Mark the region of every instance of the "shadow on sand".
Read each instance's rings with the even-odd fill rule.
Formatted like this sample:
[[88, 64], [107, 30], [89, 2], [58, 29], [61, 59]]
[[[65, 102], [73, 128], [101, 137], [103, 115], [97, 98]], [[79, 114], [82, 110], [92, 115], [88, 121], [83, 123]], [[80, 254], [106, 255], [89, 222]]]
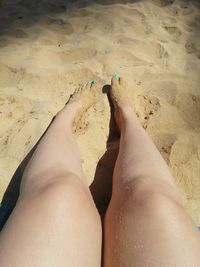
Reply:
[[[89, 1], [75, 0], [76, 1], [68, 0], [9, 0], [11, 1], [4, 0], [0, 0], [0, 37], [29, 38], [33, 38], [26, 31], [25, 29], [33, 26], [42, 20], [41, 25], [45, 28], [68, 35], [72, 34], [75, 30], [68, 20], [74, 11], [80, 10], [81, 11], [73, 16], [83, 17], [88, 15], [87, 11], [83, 9], [94, 3], [105, 5], [121, 3], [121, 4], [125, 4], [129, 2], [137, 2], [140, 0], [91, 0]], [[32, 35], [38, 34], [43, 30], [38, 27], [31, 32]], [[59, 18], [59, 14], [61, 15], [65, 15], [65, 19]]]
[[[114, 116], [114, 107], [111, 101], [109, 93], [110, 86], [106, 85], [103, 89], [103, 93], [106, 93], [110, 104], [111, 114], [109, 129], [109, 136], [107, 142], [107, 150], [99, 161], [97, 165], [94, 180], [90, 187], [91, 192], [98, 210], [101, 216], [104, 215], [108, 205], [110, 201], [112, 190], [112, 179], [113, 171], [116, 159], [118, 154], [119, 142], [119, 134], [115, 123]], [[1, 205], [0, 210], [0, 231], [1, 231], [6, 222], [15, 206], [17, 202], [19, 196], [21, 180], [25, 169], [38, 145], [42, 138], [45, 134], [52, 123], [54, 119], [54, 117], [50, 124], [36, 144], [26, 156], [20, 164], [16, 170], [4, 194]]]
[[100, 215], [103, 217], [105, 213], [111, 198], [112, 192], [112, 180], [115, 163], [118, 155], [119, 149], [119, 138], [120, 138], [117, 126], [115, 122], [114, 115], [114, 107], [109, 93], [110, 89], [109, 85], [103, 86], [103, 93], [106, 93], [107, 95], [110, 106], [110, 110], [111, 116], [110, 114], [109, 134], [107, 142], [107, 147], [106, 151], [99, 161], [97, 165], [94, 180], [90, 187], [91, 192], [96, 205]]
[[12, 177], [10, 182], [6, 190], [2, 199], [0, 210], [0, 231], [1, 231], [3, 227], [11, 213], [15, 206], [19, 196], [21, 182], [24, 171], [39, 143], [42, 138], [45, 134], [52, 123], [54, 119], [54, 117], [51, 122], [41, 137], [35, 145], [31, 150], [26, 156], [20, 164]]

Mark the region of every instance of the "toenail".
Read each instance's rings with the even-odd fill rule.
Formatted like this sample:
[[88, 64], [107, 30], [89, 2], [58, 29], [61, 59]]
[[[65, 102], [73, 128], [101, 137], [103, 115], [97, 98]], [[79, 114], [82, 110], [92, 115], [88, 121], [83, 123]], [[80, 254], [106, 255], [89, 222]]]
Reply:
[[96, 85], [97, 83], [96, 79], [95, 81], [94, 79], [91, 83], [91, 85]]
[[118, 73], [115, 73], [114, 75], [114, 79], [117, 80], [119, 80], [119, 76]]

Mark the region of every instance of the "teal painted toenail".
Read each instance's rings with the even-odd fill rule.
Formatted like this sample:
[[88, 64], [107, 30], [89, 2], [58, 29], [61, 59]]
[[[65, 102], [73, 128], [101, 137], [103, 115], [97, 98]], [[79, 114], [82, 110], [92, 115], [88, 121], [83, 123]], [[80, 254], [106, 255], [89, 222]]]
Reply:
[[119, 76], [118, 73], [115, 73], [114, 75], [114, 79], [117, 80], [119, 80]]
[[95, 81], [94, 79], [91, 83], [92, 85], [96, 85], [97, 83], [96, 79]]

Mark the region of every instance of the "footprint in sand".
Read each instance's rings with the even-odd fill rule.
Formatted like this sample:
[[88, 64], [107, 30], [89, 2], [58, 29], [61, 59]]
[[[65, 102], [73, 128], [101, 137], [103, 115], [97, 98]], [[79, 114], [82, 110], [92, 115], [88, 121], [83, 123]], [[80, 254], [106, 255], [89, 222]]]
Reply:
[[21, 79], [23, 79], [25, 72], [26, 71], [22, 68], [16, 69], [18, 68], [9, 67], [5, 64], [1, 62], [0, 63], [0, 86], [4, 87], [15, 86], [18, 84]]
[[119, 17], [119, 13], [121, 15], [123, 19], [124, 19], [128, 18], [132, 20], [132, 22], [133, 22], [138, 25], [139, 24], [144, 22], [146, 17], [142, 12], [134, 8], [128, 8], [121, 6], [113, 6], [112, 9], [112, 14], [117, 16], [118, 15]]
[[110, 73], [110, 74], [114, 72], [116, 68], [116, 66], [120, 66], [120, 68], [125, 68], [136, 67], [145, 66], [149, 65], [149, 62], [141, 59], [138, 57], [137, 57], [132, 53], [128, 51], [124, 50], [115, 50], [117, 51], [112, 51], [109, 53], [107, 53], [104, 55], [99, 59], [100, 61], [102, 60], [103, 67], [103, 71], [106, 73]]
[[169, 55], [167, 51], [164, 47], [164, 46], [159, 43], [155, 43], [154, 45], [155, 47], [155, 51], [157, 55], [157, 57], [161, 59], [165, 59], [169, 57]]
[[46, 32], [42, 34], [38, 35], [37, 40], [38, 43], [42, 45], [49, 46], [54, 46], [61, 47], [67, 43], [68, 41], [69, 43], [68, 37], [69, 39], [68, 35], [61, 34], [54, 31], [51, 31], [51, 34], [50, 32]]
[[[112, 9], [112, 14], [117, 17], [119, 16], [123, 19], [122, 21], [121, 28], [120, 30], [124, 37], [126, 38], [127, 37], [123, 34], [126, 32], [127, 34], [125, 35], [130, 36], [130, 32], [132, 32], [132, 37], [142, 34], [142, 33], [147, 34], [151, 33], [152, 32], [152, 28], [150, 24], [148, 23], [147, 22], [146, 17], [144, 13], [134, 8], [127, 8], [119, 6], [117, 6]], [[114, 22], [114, 26], [116, 25]], [[123, 31], [122, 29], [123, 27]]]
[[190, 5], [190, 7], [186, 4], [182, 6], [182, 10], [183, 9], [181, 13], [182, 13], [183, 16], [187, 16], [195, 12], [194, 7], [193, 9]]
[[177, 27], [173, 26], [163, 26], [164, 29], [170, 34], [175, 34], [179, 31]]
[[75, 49], [67, 50], [60, 53], [63, 56], [65, 61], [70, 62], [79, 62], [85, 60], [87, 60], [93, 58], [97, 55], [97, 50], [92, 48], [77, 48]]
[[190, 58], [186, 60], [184, 69], [186, 72], [186, 74], [191, 76], [191, 78], [193, 73], [195, 80], [197, 76], [198, 63], [193, 60], [193, 59]]
[[157, 97], [161, 98], [170, 104], [173, 105], [175, 104], [177, 93], [178, 93], [176, 84], [174, 82], [170, 81], [155, 81], [150, 84], [148, 88], [152, 95], [159, 96]]
[[190, 28], [188, 31], [190, 31], [190, 32], [195, 30], [199, 31], [198, 30], [200, 27], [200, 21], [199, 17], [188, 21], [187, 24]]
[[[123, 14], [124, 21], [125, 23], [124, 27], [128, 28], [126, 29], [132, 28], [131, 32], [132, 31], [134, 31], [135, 35], [138, 35], [135, 33], [140, 33], [144, 32], [144, 34], [149, 34], [152, 32], [152, 28], [150, 24], [147, 22], [145, 14], [136, 9], [124, 9], [120, 8], [119, 12], [122, 14]], [[123, 13], [124, 11], [124, 15]]]
[[128, 10], [130, 9], [125, 9], [125, 13], [128, 14], [125, 16], [129, 16], [130, 15], [135, 22], [139, 23], [144, 22], [146, 17], [145, 16], [144, 14], [136, 9], [132, 9]]
[[145, 129], [148, 127], [148, 123], [151, 118], [159, 109], [160, 107], [160, 102], [158, 98], [154, 96], [148, 96], [141, 95], [137, 96], [139, 103], [139, 107], [138, 112], [137, 112], [142, 124], [144, 129]]
[[[132, 64], [131, 65], [131, 60], [133, 61], [133, 65], [135, 60], [131, 58], [131, 54], [133, 58], [134, 53], [140, 60], [149, 64], [151, 62], [159, 64], [157, 65], [162, 65], [162, 66], [167, 64], [167, 61], [169, 57], [169, 53], [168, 52], [164, 46], [158, 42], [151, 41], [151, 42], [142, 41], [137, 39], [131, 39], [130, 38], [129, 43], [131, 46], [131, 53], [127, 51], [124, 52], [124, 57], [121, 53], [121, 55], [123, 59], [126, 55], [128, 57], [127, 59], [129, 64], [129, 68]], [[122, 38], [120, 38], [116, 41], [121, 42], [124, 44]]]
[[187, 41], [185, 45], [186, 51], [188, 54], [195, 54], [197, 58], [199, 58], [200, 60], [200, 48], [198, 48], [196, 44], [195, 43], [195, 42], [188, 40], [190, 41]]
[[52, 49], [48, 49], [44, 48], [35, 53], [32, 61], [35, 66], [54, 68], [57, 66], [65, 65], [67, 63], [73, 63], [75, 64], [82, 63], [87, 60], [94, 58], [97, 52], [95, 49], [86, 48], [82, 48], [67, 50], [61, 52], [57, 52]]
[[40, 20], [40, 25], [43, 26], [47, 29], [58, 32], [64, 34], [71, 35], [74, 31], [74, 30], [71, 24], [68, 22], [62, 19], [57, 19], [49, 17], [46, 17]]
[[162, 25], [164, 26], [162, 26], [171, 36], [172, 40], [176, 42], [179, 41], [182, 34], [181, 30], [177, 27], [173, 26]]
[[176, 98], [176, 103], [178, 110], [178, 111], [182, 118], [187, 124], [188, 126], [194, 128], [192, 129], [199, 128], [200, 126], [200, 96], [199, 96], [192, 94], [187, 93], [183, 94], [179, 94]]
[[[8, 130], [4, 132], [3, 139], [0, 139], [0, 147], [1, 151], [4, 156], [9, 156], [12, 160], [13, 158], [17, 159], [20, 159], [24, 155], [32, 148], [32, 144], [36, 143], [40, 137], [42, 133], [41, 128], [43, 127], [42, 126], [38, 124], [38, 121], [32, 120], [28, 120], [26, 117], [22, 118], [17, 121], [13, 121], [12, 126]], [[13, 153], [13, 148], [15, 148], [15, 150]], [[46, 129], [42, 129], [43, 131]]]
[[[80, 30], [88, 33], [95, 34], [95, 36], [99, 36], [112, 34], [114, 30], [114, 23], [112, 19], [106, 13], [102, 12], [92, 14], [88, 19], [83, 20], [78, 30], [80, 31]], [[95, 28], [94, 26], [95, 24]]]
[[159, 6], [162, 7], [169, 6], [167, 5], [172, 5], [173, 4], [175, 0], [153, 0], [153, 4], [154, 3]]
[[19, 96], [21, 97], [13, 95], [8, 96], [0, 97], [0, 102], [1, 114], [2, 112], [4, 119], [9, 118], [9, 120], [14, 119], [20, 120], [22, 119], [24, 115], [24, 111], [27, 110], [31, 109], [31, 108], [34, 104], [35, 103], [31, 100], [25, 97]]

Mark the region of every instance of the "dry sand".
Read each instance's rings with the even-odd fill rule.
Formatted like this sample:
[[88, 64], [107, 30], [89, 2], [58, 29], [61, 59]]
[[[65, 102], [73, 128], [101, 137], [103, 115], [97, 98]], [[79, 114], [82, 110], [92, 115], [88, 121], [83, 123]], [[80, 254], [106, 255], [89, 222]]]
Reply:
[[[197, 1], [160, 1], [156, 0], [144, 1], [117, 1], [111, 0], [97, 1], [30, 1], [26, 0], [16, 1], [6, 1], [0, 1], [0, 119], [0, 195], [2, 196], [13, 174], [20, 163], [42, 134], [50, 122], [55, 113], [61, 108], [78, 85], [96, 79], [101, 87], [109, 83], [114, 71], [126, 78], [133, 93], [134, 105], [142, 124], [151, 136], [171, 169], [182, 194], [185, 207], [192, 216], [196, 223], [200, 225], [200, 43], [200, 7]], [[76, 137], [80, 149], [84, 172], [90, 185], [93, 180], [97, 163], [106, 150], [106, 143], [109, 130], [110, 108], [105, 93], [98, 104], [87, 111], [84, 124], [78, 129]], [[109, 158], [104, 167], [109, 166]], [[102, 183], [101, 187], [105, 189], [106, 185]]]

